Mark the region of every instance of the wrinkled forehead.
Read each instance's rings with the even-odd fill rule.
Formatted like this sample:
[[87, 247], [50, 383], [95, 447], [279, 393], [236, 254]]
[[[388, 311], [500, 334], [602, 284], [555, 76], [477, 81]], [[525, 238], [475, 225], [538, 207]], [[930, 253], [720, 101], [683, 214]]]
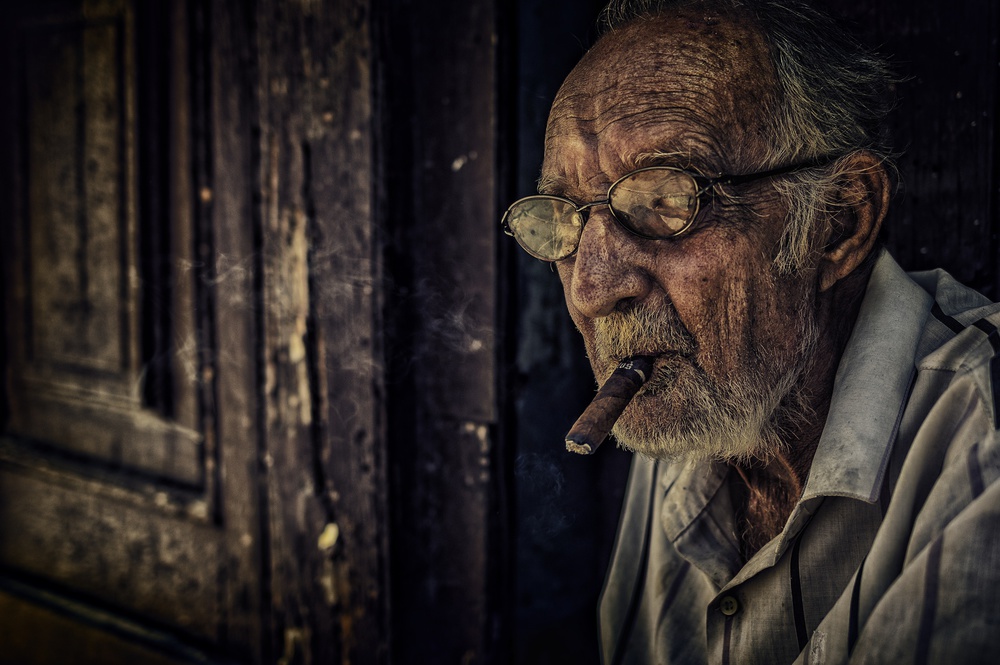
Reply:
[[638, 150], [684, 151], [688, 142], [700, 143], [703, 150], [726, 152], [726, 145], [746, 142], [762, 135], [774, 91], [774, 75], [766, 44], [749, 20], [690, 11], [634, 22], [604, 36], [582, 59], [561, 86], [551, 110], [546, 135], [546, 163], [576, 143], [589, 148], [595, 142], [606, 141], [614, 145], [627, 144], [632, 137], [650, 140], [660, 126], [677, 138], [677, 146], [631, 146]]

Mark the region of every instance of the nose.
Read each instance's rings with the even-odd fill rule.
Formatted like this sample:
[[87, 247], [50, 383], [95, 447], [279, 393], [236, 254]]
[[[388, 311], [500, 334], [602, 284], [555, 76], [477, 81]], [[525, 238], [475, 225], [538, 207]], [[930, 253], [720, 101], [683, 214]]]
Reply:
[[584, 227], [577, 252], [573, 258], [571, 269], [563, 276], [571, 281], [566, 291], [574, 308], [589, 319], [606, 316], [624, 304], [645, 297], [651, 288], [651, 278], [640, 264], [645, 253], [640, 246], [641, 240], [630, 234], [617, 223], [606, 206], [591, 209], [588, 221]]

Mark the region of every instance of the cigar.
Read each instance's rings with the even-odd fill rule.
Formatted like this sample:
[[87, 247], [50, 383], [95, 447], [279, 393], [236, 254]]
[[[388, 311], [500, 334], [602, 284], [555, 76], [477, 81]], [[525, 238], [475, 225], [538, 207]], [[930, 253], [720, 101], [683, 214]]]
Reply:
[[616, 369], [596, 394], [594, 398], [566, 435], [566, 447], [568, 451], [580, 454], [592, 454], [605, 439], [627, 405], [651, 375], [655, 356], [635, 356], [621, 361]]

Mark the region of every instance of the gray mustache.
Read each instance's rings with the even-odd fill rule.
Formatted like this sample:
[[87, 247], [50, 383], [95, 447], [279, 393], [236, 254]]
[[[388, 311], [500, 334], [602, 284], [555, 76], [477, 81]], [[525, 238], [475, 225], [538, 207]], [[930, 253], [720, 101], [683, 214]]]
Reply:
[[697, 350], [697, 342], [681, 321], [674, 307], [668, 303], [661, 307], [655, 307], [645, 304], [637, 304], [624, 311], [618, 311], [594, 320], [595, 332], [595, 351], [602, 368], [618, 362], [623, 358], [641, 354], [657, 354], [667, 352], [684, 356], [694, 355]]

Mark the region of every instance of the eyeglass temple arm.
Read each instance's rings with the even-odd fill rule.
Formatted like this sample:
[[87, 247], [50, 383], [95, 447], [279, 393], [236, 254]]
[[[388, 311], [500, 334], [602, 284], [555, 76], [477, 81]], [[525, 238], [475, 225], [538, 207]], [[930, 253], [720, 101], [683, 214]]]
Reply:
[[722, 184], [738, 185], [753, 181], [791, 173], [797, 171], [826, 166], [839, 159], [842, 155], [828, 155], [812, 160], [798, 163], [761, 172], [739, 175], [723, 175], [713, 178], [707, 179], [703, 191], [707, 191], [717, 185]]

